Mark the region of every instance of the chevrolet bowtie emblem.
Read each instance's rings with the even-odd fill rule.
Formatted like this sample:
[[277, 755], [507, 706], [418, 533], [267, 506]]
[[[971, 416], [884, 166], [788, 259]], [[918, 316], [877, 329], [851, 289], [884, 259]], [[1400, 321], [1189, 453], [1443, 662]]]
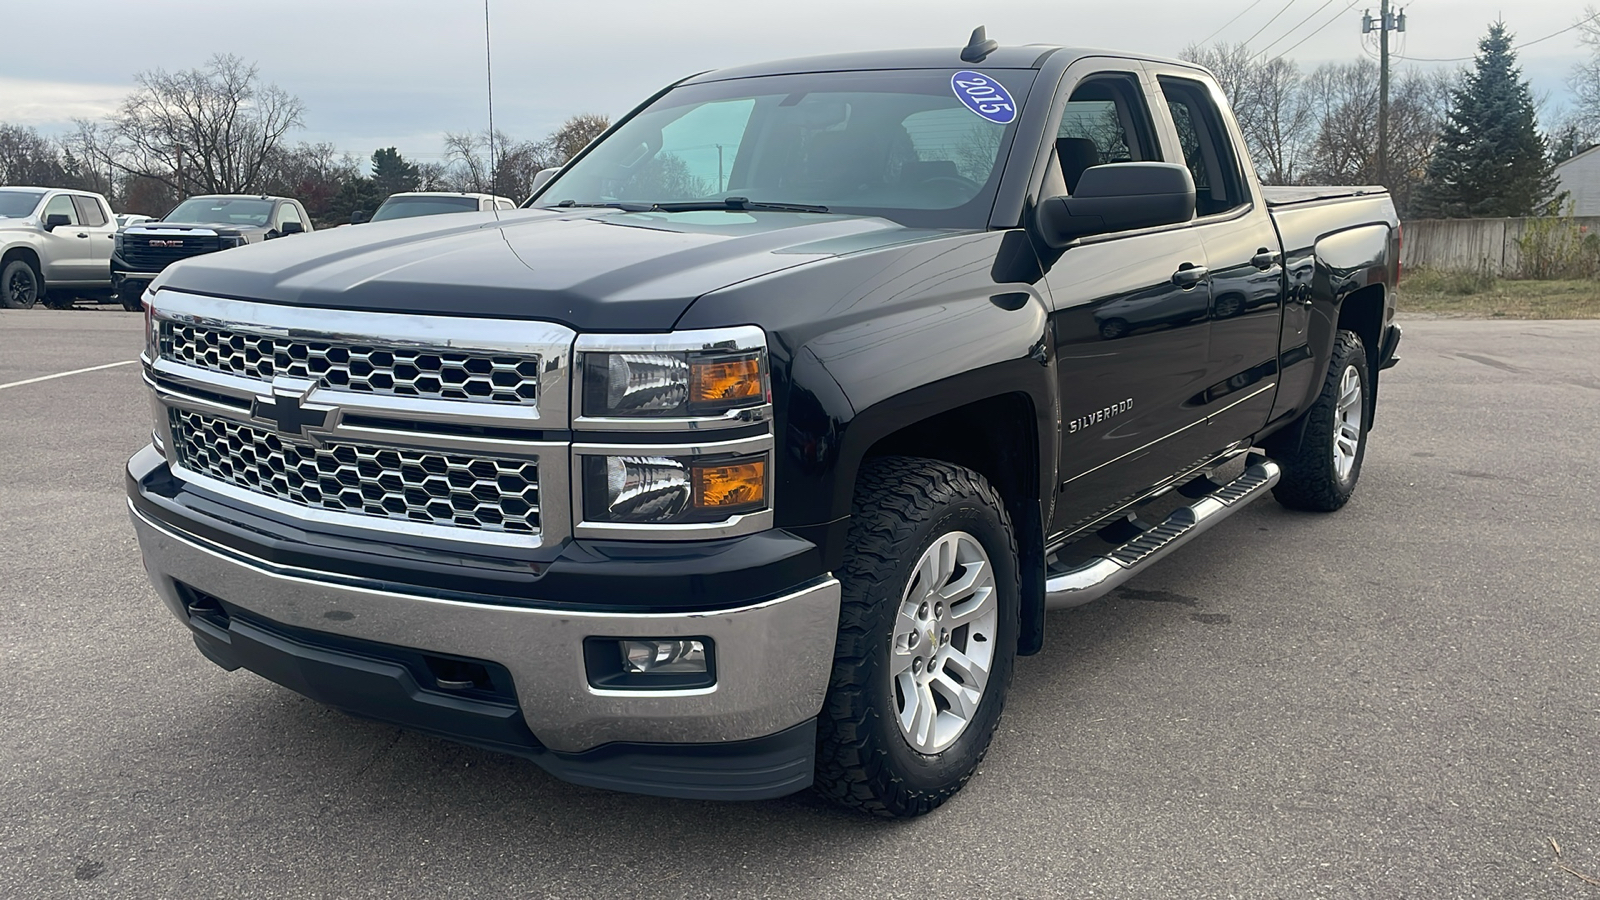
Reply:
[[274, 382], [270, 397], [257, 397], [252, 403], [252, 416], [273, 422], [278, 433], [292, 437], [307, 437], [310, 429], [325, 430], [334, 407], [304, 402], [313, 385], [289, 385]]

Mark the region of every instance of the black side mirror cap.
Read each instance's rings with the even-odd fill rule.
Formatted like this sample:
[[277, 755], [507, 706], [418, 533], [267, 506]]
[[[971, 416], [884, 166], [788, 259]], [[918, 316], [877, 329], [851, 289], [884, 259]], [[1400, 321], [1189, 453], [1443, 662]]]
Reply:
[[280, 228], [280, 235], [286, 235], [299, 234], [304, 233], [305, 229], [302, 223], [293, 221], [283, 223]]
[[1185, 166], [1170, 163], [1136, 162], [1093, 166], [1083, 171], [1074, 194], [1046, 198], [1039, 203], [1035, 217], [1040, 236], [1049, 247], [1059, 249], [1081, 237], [1185, 222], [1195, 217], [1196, 193], [1191, 174]]
[[366, 210], [353, 210], [350, 215], [349, 224], [354, 225], [366, 223], [370, 220], [370, 216]]
[[71, 225], [71, 220], [69, 215], [59, 213], [47, 215], [44, 222], [44, 230], [51, 231], [58, 227], [65, 227]]

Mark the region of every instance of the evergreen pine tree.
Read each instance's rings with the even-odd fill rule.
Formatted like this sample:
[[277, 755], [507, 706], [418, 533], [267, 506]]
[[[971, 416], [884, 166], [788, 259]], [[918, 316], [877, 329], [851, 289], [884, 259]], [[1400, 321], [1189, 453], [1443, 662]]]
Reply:
[[1517, 66], [1511, 37], [1502, 22], [1495, 22], [1480, 42], [1474, 68], [1454, 95], [1451, 108], [1418, 197], [1417, 212], [1425, 217], [1519, 217], [1538, 213], [1557, 188], [1545, 143], [1538, 133], [1534, 106], [1528, 85]]
[[372, 156], [372, 181], [384, 197], [394, 193], [416, 190], [419, 183], [419, 171], [417, 166], [407, 161], [394, 147], [376, 150]]

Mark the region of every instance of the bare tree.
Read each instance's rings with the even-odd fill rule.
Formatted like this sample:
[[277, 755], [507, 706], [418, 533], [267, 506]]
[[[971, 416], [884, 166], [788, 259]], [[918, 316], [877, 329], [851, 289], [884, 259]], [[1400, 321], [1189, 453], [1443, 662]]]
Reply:
[[610, 127], [610, 118], [603, 114], [586, 113], [572, 116], [540, 143], [539, 147], [545, 167], [563, 165], [579, 153], [592, 141]]
[[1282, 58], [1268, 59], [1255, 53], [1244, 44], [1217, 43], [1209, 46], [1189, 45], [1180, 56], [1210, 69], [1230, 102], [1255, 166], [1264, 181], [1275, 184], [1292, 183], [1298, 179], [1313, 131], [1313, 119], [1306, 95], [1304, 80], [1296, 63]]
[[1579, 144], [1592, 144], [1600, 141], [1600, 11], [1593, 5], [1586, 7], [1578, 31], [1579, 39], [1588, 52], [1588, 57], [1575, 66], [1568, 81], [1574, 95], [1573, 106], [1568, 116], [1567, 127], [1571, 129], [1574, 141]]
[[266, 170], [289, 130], [302, 125], [303, 103], [274, 84], [261, 84], [257, 67], [233, 55], [214, 55], [204, 67], [172, 73], [157, 69], [135, 75], [137, 86], [107, 123], [111, 139], [100, 146], [103, 160], [126, 174], [166, 183], [177, 192], [233, 193], [259, 190]]
[[23, 185], [53, 187], [66, 187], [67, 174], [58, 148], [34, 128], [17, 125], [0, 124], [0, 185]]

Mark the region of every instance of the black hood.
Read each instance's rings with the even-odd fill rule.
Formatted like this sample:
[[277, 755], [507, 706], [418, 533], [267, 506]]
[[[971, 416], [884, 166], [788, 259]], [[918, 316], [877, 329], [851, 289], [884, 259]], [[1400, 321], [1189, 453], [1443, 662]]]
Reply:
[[614, 210], [520, 210], [500, 213], [469, 213], [411, 218], [322, 231], [190, 259], [170, 266], [153, 285], [222, 297], [322, 308], [556, 321], [580, 330], [667, 331], [697, 297], [724, 286], [845, 253], [900, 243], [938, 234], [912, 230], [879, 218], [785, 213], [625, 213]]

